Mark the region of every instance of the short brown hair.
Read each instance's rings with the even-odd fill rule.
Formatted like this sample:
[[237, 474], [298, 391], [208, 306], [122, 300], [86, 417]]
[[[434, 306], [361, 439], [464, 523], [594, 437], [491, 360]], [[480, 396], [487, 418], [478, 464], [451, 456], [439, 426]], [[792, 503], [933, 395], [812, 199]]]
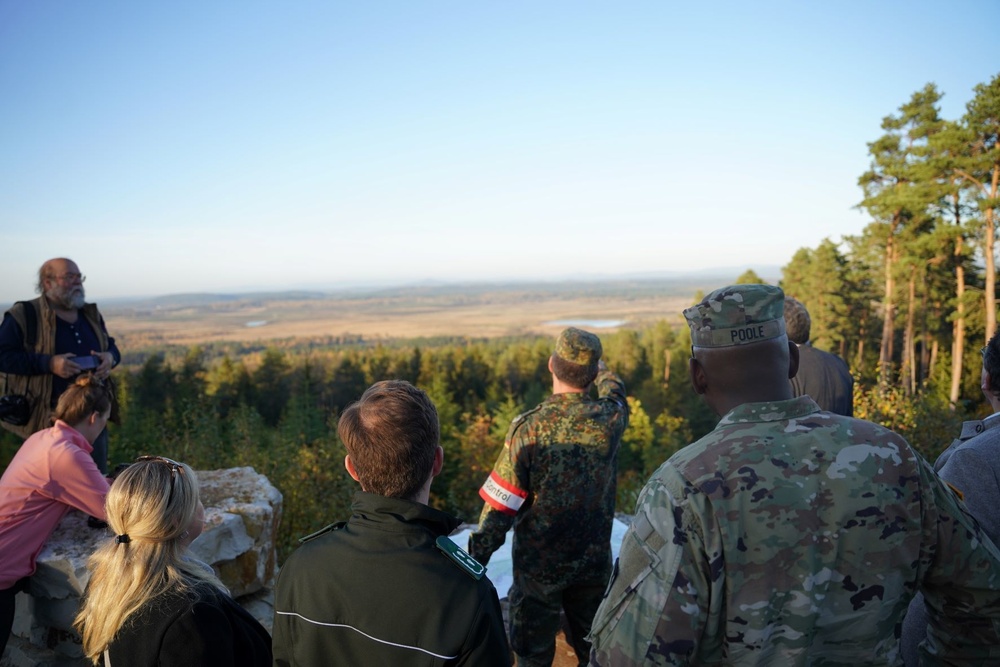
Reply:
[[112, 399], [111, 390], [107, 383], [89, 374], [80, 375], [60, 396], [52, 417], [74, 426], [96, 412], [102, 414], [111, 409]]
[[786, 331], [789, 340], [794, 343], [801, 345], [806, 343], [810, 340], [811, 326], [811, 318], [805, 306], [799, 301], [786, 295], [784, 303], [784, 316]]
[[438, 414], [435, 406], [426, 393], [408, 382], [400, 380], [389, 380], [376, 383], [367, 389], [359, 400], [347, 407], [338, 422], [338, 433], [353, 463], [363, 490], [388, 497], [410, 499], [415, 497], [431, 474], [440, 437]]
[[594, 381], [598, 373], [598, 365], [595, 361], [595, 363], [583, 365], [570, 362], [563, 359], [557, 355], [553, 354], [551, 358], [552, 360], [552, 372], [560, 381], [577, 389], [587, 389]]

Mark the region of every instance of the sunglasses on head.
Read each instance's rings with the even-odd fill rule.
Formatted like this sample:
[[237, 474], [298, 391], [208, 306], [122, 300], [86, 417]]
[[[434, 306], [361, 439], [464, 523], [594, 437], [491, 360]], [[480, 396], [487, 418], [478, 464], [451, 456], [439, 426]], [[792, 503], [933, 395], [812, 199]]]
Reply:
[[168, 503], [172, 498], [177, 474], [184, 474], [184, 468], [182, 464], [169, 458], [161, 456], [145, 455], [136, 458], [135, 462], [155, 462], [164, 464], [171, 468], [171, 490], [168, 499]]

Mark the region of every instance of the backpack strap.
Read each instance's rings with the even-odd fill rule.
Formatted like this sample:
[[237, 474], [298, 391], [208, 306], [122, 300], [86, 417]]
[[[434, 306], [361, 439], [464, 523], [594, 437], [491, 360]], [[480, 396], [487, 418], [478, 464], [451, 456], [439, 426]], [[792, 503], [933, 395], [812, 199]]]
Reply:
[[[23, 346], [26, 351], [33, 351], [38, 339], [38, 324], [39, 314], [33, 301], [18, 301], [10, 308], [9, 313], [14, 315], [15, 310], [23, 314], [24, 326], [22, 330], [22, 334]], [[15, 315], [15, 323], [18, 319]]]
[[34, 303], [29, 301], [21, 301], [17, 304], [22, 304], [24, 308], [24, 314], [26, 327], [26, 331], [23, 332], [25, 349], [32, 350], [36, 344], [38, 337], [38, 315]]
[[[19, 308], [23, 314], [24, 322], [24, 330], [22, 331], [23, 349], [30, 352], [33, 352], [38, 339], [38, 326], [39, 314], [33, 301], [17, 301], [8, 312], [12, 312], [15, 308]], [[3, 379], [3, 394], [7, 394], [9, 375], [11, 374], [2, 373]]]

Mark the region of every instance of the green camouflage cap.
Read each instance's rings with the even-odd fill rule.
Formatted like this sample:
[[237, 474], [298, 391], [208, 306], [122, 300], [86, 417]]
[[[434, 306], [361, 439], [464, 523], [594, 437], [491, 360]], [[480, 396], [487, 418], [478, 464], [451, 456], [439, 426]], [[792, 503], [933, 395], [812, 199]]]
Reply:
[[742, 284], [729, 286], [713, 291], [698, 304], [687, 309], [683, 312], [691, 331], [692, 345], [696, 347], [726, 347], [754, 343], [779, 337], [785, 334], [784, 309], [784, 293], [779, 287], [759, 284]]
[[570, 327], [564, 330], [559, 336], [556, 343], [555, 355], [567, 362], [585, 366], [596, 364], [602, 356], [602, 346], [599, 338], [595, 335], [580, 329]]

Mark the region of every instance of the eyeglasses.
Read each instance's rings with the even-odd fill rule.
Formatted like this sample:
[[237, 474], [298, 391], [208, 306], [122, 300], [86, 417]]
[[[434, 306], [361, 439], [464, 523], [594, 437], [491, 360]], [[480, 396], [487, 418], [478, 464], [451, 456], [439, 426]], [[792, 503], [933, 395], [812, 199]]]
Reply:
[[176, 474], [184, 474], [184, 468], [182, 464], [178, 462], [163, 456], [145, 455], [136, 458], [135, 462], [158, 462], [170, 466], [171, 470], [171, 490], [168, 499], [168, 504], [172, 499], [174, 490]]
[[58, 276], [52, 276], [52, 278], [58, 281], [63, 282], [67, 282], [71, 283], [78, 280], [80, 283], [84, 283], [86, 280], [85, 274], [69, 272]]

